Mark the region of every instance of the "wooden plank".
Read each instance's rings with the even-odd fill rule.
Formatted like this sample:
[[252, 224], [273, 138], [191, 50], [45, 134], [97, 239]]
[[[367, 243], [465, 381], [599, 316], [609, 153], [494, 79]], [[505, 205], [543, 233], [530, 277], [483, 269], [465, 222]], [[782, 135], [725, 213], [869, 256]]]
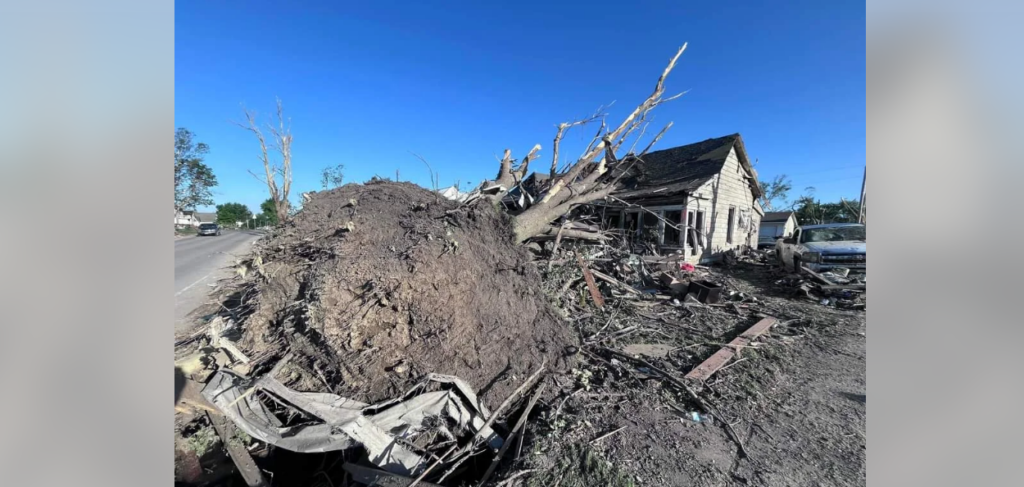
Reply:
[[778, 320], [772, 317], [768, 317], [759, 321], [718, 351], [687, 374], [684, 378], [704, 381], [711, 377], [711, 376], [737, 355], [737, 351], [743, 347], [747, 346], [755, 339], [772, 327]]
[[805, 266], [801, 265], [801, 270], [809, 275], [821, 283], [827, 285], [835, 285], [835, 283], [831, 281], [819, 274], [811, 270]]
[[253, 459], [244, 446], [237, 440], [232, 441], [236, 427], [229, 419], [222, 415], [206, 413], [208, 418], [219, 436], [230, 457], [236, 466], [247, 486], [252, 487], [268, 487], [269, 485], [264, 478], [261, 471], [255, 463]]
[[590, 292], [591, 296], [598, 308], [603, 308], [604, 304], [603, 297], [598, 289], [593, 275], [581, 256], [577, 256], [578, 263], [583, 273], [585, 281]]
[[642, 295], [643, 293], [624, 283], [612, 277], [595, 270], [591, 270], [592, 274], [596, 277], [620, 288], [621, 289], [636, 295]]

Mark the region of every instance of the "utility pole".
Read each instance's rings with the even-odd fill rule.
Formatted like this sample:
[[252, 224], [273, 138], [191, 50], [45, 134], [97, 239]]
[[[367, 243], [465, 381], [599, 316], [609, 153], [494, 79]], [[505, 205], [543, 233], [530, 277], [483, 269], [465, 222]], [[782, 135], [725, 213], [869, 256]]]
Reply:
[[865, 166], [864, 175], [862, 185], [860, 200], [860, 209], [858, 219], [858, 223], [865, 224], [866, 202], [866, 164]]

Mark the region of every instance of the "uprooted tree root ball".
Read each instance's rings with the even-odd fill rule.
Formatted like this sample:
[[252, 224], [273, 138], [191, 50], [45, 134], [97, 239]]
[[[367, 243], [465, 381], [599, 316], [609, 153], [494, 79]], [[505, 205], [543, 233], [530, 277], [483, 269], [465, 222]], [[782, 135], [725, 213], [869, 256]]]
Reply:
[[546, 359], [549, 369], [566, 370], [570, 359], [565, 350], [579, 341], [567, 324], [556, 317], [540, 287], [540, 277], [524, 248], [516, 244], [510, 219], [485, 202], [461, 206], [413, 184], [377, 181], [363, 185], [351, 184], [315, 195], [295, 217], [258, 245], [251, 260], [244, 263], [243, 284], [236, 288], [232, 308], [242, 334], [239, 345], [256, 356], [279, 356], [286, 348], [296, 353], [297, 368], [311, 372], [293, 388], [324, 391], [327, 386], [337, 393], [369, 403], [399, 396], [427, 372], [455, 375], [472, 384], [487, 404], [497, 405]]

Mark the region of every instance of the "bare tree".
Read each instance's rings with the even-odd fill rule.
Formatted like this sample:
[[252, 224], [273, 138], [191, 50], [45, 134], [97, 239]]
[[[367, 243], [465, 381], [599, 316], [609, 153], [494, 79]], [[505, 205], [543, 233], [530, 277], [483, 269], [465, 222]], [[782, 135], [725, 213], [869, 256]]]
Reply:
[[[283, 115], [282, 101], [277, 98], [276, 107], [276, 125], [267, 122], [266, 127], [273, 139], [268, 143], [257, 121], [256, 113], [243, 107], [246, 123], [234, 122], [240, 127], [253, 133], [259, 142], [261, 152], [260, 158], [265, 170], [265, 175], [261, 176], [250, 170], [250, 174], [267, 185], [279, 221], [285, 221], [290, 215], [290, 205], [288, 198], [292, 180], [291, 163], [291, 146], [293, 138], [290, 129], [290, 119], [286, 125]], [[271, 160], [270, 150], [280, 153], [280, 164]], [[279, 176], [281, 180], [280, 186], [277, 181]]]
[[[617, 155], [621, 147], [639, 129], [637, 140], [644, 134], [649, 112], [661, 104], [679, 97], [682, 93], [664, 98], [664, 82], [686, 47], [684, 43], [671, 59], [658, 80], [653, 92], [642, 102], [612, 131], [605, 123], [603, 114], [598, 113], [587, 119], [558, 125], [553, 144], [553, 155], [550, 173], [551, 177], [538, 192], [538, 201], [514, 217], [516, 239], [521, 242], [542, 236], [553, 237], [559, 234], [564, 238], [592, 238], [594, 234], [578, 230], [562, 229], [551, 223], [556, 219], [570, 212], [574, 207], [604, 199], [619, 188], [619, 178], [660, 139], [672, 124], [668, 124], [660, 131], [640, 154], [632, 154], [636, 140], [624, 158]], [[528, 173], [530, 163], [537, 159], [541, 148], [539, 144], [532, 148], [518, 165], [507, 148], [500, 162], [497, 177], [480, 185], [478, 190], [497, 204], [508, 191], [516, 187]], [[582, 155], [563, 170], [559, 170], [559, 144], [567, 129], [602, 119], [601, 126]]]

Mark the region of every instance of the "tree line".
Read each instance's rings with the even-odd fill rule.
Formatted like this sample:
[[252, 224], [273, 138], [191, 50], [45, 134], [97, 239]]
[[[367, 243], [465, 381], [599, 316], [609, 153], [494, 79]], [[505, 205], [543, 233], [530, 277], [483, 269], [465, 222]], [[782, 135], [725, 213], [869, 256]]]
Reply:
[[815, 187], [805, 188], [804, 194], [791, 201], [787, 200], [792, 187], [791, 182], [784, 173], [769, 181], [759, 181], [763, 194], [761, 204], [765, 211], [794, 211], [798, 224], [805, 225], [831, 223], [857, 223], [860, 217], [861, 207], [859, 200], [847, 200], [842, 198], [837, 202], [823, 202], [814, 197]]

